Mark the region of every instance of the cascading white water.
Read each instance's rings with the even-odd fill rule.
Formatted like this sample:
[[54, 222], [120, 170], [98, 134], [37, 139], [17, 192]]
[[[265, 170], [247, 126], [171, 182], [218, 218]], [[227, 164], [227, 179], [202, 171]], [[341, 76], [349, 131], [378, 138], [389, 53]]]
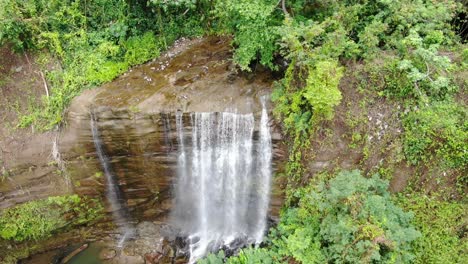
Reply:
[[110, 204], [113, 216], [113, 219], [120, 229], [121, 238], [120, 238], [117, 246], [122, 247], [124, 243], [128, 238], [132, 237], [134, 232], [133, 229], [129, 223], [128, 215], [128, 211], [125, 205], [125, 202], [122, 196], [122, 194], [117, 183], [117, 180], [113, 172], [109, 159], [105, 153], [102, 140], [99, 133], [98, 127], [96, 123], [96, 119], [95, 115], [92, 111], [90, 115], [91, 128], [93, 140], [100, 163], [104, 171], [104, 174], [106, 178], [106, 196]]
[[255, 122], [253, 114], [221, 113], [196, 113], [191, 116], [192, 129], [191, 134], [191, 139], [185, 139], [183, 117], [182, 113], [177, 113], [176, 120], [179, 146], [178, 165], [178, 180], [175, 190], [175, 208], [173, 214], [173, 221], [190, 239], [190, 263], [193, 263], [208, 252], [230, 244], [237, 239], [241, 239], [248, 243], [260, 243], [266, 230], [270, 185], [272, 148], [268, 122], [267, 111], [264, 104], [259, 127], [259, 140], [254, 142], [254, 132]]
[[265, 98], [263, 97], [261, 98], [262, 108], [262, 113], [260, 123], [260, 149], [261, 149], [258, 153], [258, 164], [260, 176], [259, 181], [257, 188], [259, 194], [258, 198], [259, 200], [257, 204], [258, 208], [257, 210], [259, 214], [258, 218], [257, 227], [257, 232], [254, 237], [257, 242], [262, 240], [266, 227], [266, 220], [269, 203], [269, 196], [271, 180], [271, 170], [272, 150], [271, 136], [269, 127], [268, 122], [269, 122], [268, 115], [265, 104]]

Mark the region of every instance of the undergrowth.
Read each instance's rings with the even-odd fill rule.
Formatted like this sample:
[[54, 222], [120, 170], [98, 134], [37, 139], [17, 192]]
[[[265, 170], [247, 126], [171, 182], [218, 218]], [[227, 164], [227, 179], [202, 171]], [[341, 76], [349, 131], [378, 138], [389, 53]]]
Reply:
[[[43, 61], [42, 70], [46, 76], [49, 96], [44, 96], [39, 103], [30, 107], [28, 112], [19, 115], [18, 127], [27, 127], [32, 125], [39, 130], [49, 130], [63, 121], [64, 112], [73, 98], [85, 89], [110, 81], [133, 66], [155, 58], [174, 41], [181, 36], [197, 36], [206, 32], [205, 26], [206, 20], [203, 11], [211, 7], [207, 5], [194, 5], [192, 1], [163, 2], [159, 1], [128, 1], [110, 0], [88, 1], [62, 1], [30, 0], [26, 1], [12, 0], [1, 0], [0, 23], [0, 44], [9, 43], [18, 51], [37, 51], [43, 53], [48, 51], [50, 55]], [[59, 67], [47, 68], [48, 61], [59, 61]]]
[[101, 217], [103, 213], [103, 207], [99, 202], [80, 197], [76, 195], [49, 197], [45, 199], [32, 201], [13, 207], [5, 209], [0, 212], [0, 238], [17, 242], [28, 240], [37, 240], [49, 237], [55, 232], [69, 227], [91, 223]]
[[467, 223], [466, 213], [468, 209], [466, 203], [453, 201], [452, 202], [444, 201], [436, 197], [429, 197], [420, 193], [412, 193], [405, 195], [398, 195], [397, 200], [398, 204], [407, 210], [411, 210], [415, 215], [413, 221], [414, 226], [421, 232], [422, 236], [415, 241], [414, 248], [414, 253], [416, 257], [414, 263], [426, 264], [427, 263], [464, 263], [468, 262], [468, 258], [466, 254], [468, 239], [466, 232]]

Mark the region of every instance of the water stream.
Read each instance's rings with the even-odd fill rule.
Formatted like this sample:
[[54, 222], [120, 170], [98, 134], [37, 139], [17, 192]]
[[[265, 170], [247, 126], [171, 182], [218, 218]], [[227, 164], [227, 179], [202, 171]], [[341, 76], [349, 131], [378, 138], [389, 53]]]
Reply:
[[131, 238], [134, 232], [129, 220], [129, 214], [121, 191], [119, 187], [117, 179], [114, 173], [109, 159], [104, 150], [103, 143], [99, 133], [96, 116], [92, 111], [90, 120], [93, 140], [96, 150], [96, 152], [105, 175], [106, 181], [106, 196], [111, 208], [114, 221], [119, 228], [119, 232], [121, 236], [118, 242], [117, 246], [122, 247], [127, 239]]
[[224, 246], [236, 246], [250, 244], [258, 244], [262, 241], [267, 225], [267, 214], [269, 202], [272, 151], [271, 136], [269, 131], [267, 111], [263, 102], [263, 109], [259, 126], [258, 140], [254, 140], [254, 134], [255, 122], [253, 114], [243, 114], [223, 112], [219, 113], [195, 113], [190, 116], [191, 132], [186, 135], [185, 131], [183, 113], [176, 114], [176, 122], [179, 145], [178, 164], [178, 180], [175, 191], [175, 208], [173, 214], [173, 220], [178, 228], [189, 237], [190, 245], [190, 263], [193, 263], [208, 252], [216, 250]]

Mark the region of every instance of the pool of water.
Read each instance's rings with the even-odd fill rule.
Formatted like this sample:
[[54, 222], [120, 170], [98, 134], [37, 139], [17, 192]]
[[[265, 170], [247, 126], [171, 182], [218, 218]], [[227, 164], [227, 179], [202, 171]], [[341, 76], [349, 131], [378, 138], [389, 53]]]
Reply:
[[67, 264], [100, 264], [104, 263], [99, 259], [99, 254], [103, 247], [103, 246], [97, 243], [91, 243], [86, 249], [79, 253], [75, 256], [69, 261], [68, 260]]

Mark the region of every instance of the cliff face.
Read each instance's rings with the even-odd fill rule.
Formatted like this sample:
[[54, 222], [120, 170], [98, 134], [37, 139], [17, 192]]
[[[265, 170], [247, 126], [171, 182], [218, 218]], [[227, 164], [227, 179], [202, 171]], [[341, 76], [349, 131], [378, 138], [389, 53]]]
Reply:
[[[239, 74], [234, 71], [230, 59], [231, 55], [230, 51], [229, 40], [217, 38], [181, 40], [159, 59], [137, 67], [110, 83], [98, 88], [89, 90], [74, 99], [69, 109], [65, 128], [56, 133], [49, 133], [48, 137], [38, 136], [28, 147], [31, 151], [23, 153], [24, 159], [17, 159], [10, 168], [12, 180], [1, 182], [0, 209], [30, 200], [66, 193], [76, 193], [98, 198], [105, 202], [105, 181], [93, 142], [90, 115], [91, 111], [95, 114], [98, 127], [106, 153], [109, 158], [131, 213], [131, 217], [135, 219], [166, 221], [173, 204], [173, 186], [175, 182], [178, 148], [175, 116], [177, 111], [184, 111], [184, 132], [188, 138], [191, 131], [190, 114], [197, 112], [222, 112], [255, 113], [255, 141], [257, 137], [261, 109], [259, 97], [270, 93], [273, 78], [269, 72], [258, 71], [254, 74]], [[281, 169], [281, 164], [286, 156], [286, 150], [280, 141], [281, 137], [274, 123], [270, 122], [272, 131], [275, 169]], [[274, 183], [271, 214], [277, 217], [282, 198], [280, 183]], [[41, 159], [27, 159], [36, 156]]]

